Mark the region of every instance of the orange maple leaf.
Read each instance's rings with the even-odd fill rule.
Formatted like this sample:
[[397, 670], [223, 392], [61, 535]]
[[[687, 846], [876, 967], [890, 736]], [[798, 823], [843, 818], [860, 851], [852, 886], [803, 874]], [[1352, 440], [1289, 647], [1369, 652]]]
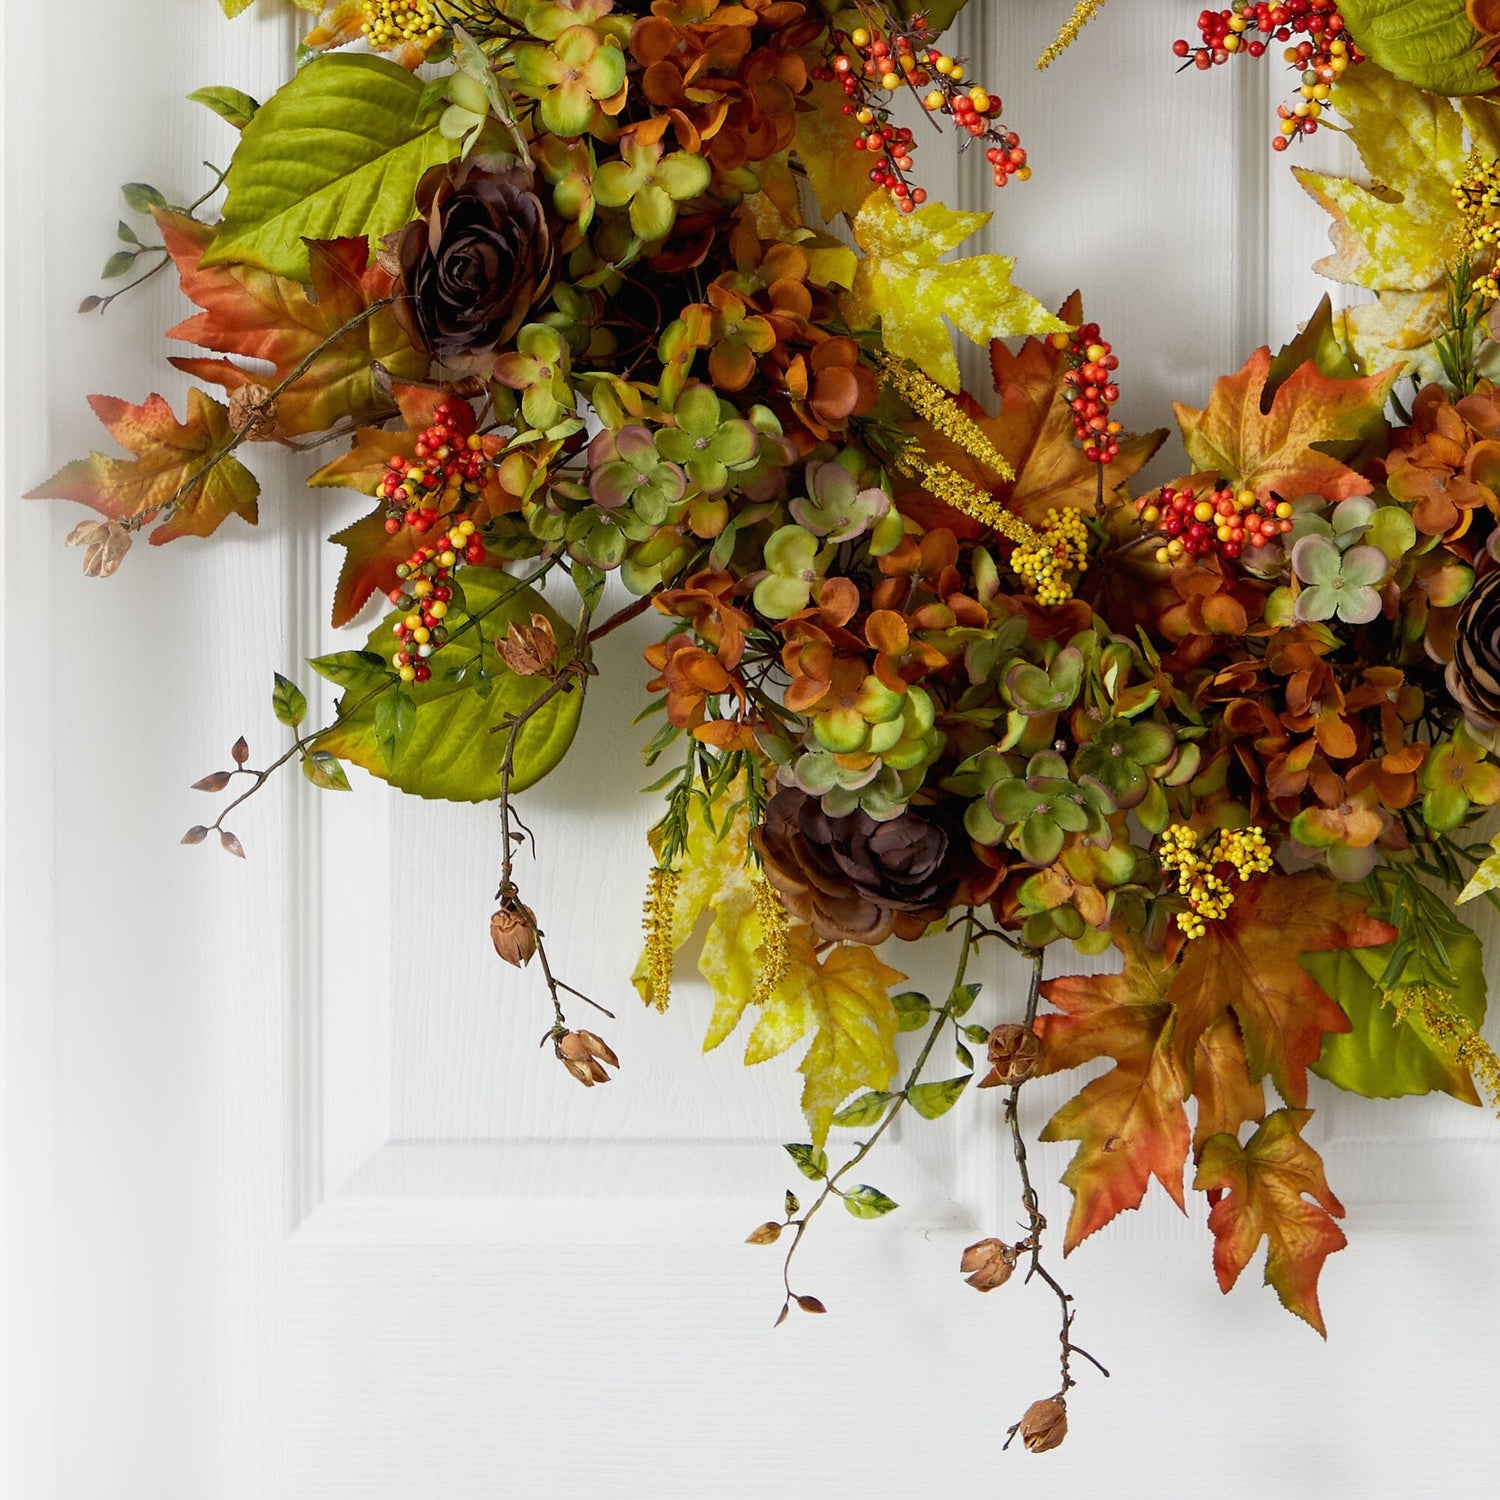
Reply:
[[81, 503], [114, 520], [159, 521], [149, 539], [158, 545], [184, 535], [208, 536], [231, 512], [255, 524], [259, 486], [253, 474], [226, 451], [232, 436], [226, 407], [194, 388], [188, 394], [185, 423], [178, 423], [168, 401], [154, 393], [140, 406], [106, 395], [90, 396], [89, 405], [114, 438], [136, 457], [124, 459], [96, 453], [68, 464], [45, 483], [28, 492], [25, 498], [65, 499]]
[[1118, 975], [1059, 977], [1043, 984], [1043, 995], [1065, 1013], [1041, 1016], [1035, 1026], [1043, 1041], [1047, 1071], [1066, 1069], [1106, 1055], [1117, 1065], [1108, 1073], [1091, 1081], [1050, 1119], [1040, 1135], [1043, 1141], [1076, 1140], [1081, 1144], [1061, 1178], [1075, 1195], [1064, 1246], [1066, 1253], [1124, 1209], [1138, 1208], [1154, 1175], [1183, 1209], [1183, 1181], [1190, 1132], [1184, 1105], [1188, 1079], [1170, 1043], [1175, 1011], [1165, 995], [1172, 968], [1162, 955], [1148, 954], [1132, 935], [1117, 939], [1127, 963]]
[[[922, 427], [917, 437], [929, 459], [946, 465], [1032, 525], [1044, 525], [1048, 508], [1075, 507], [1093, 513], [1099, 491], [1099, 465], [1088, 461], [1075, 438], [1063, 375], [1068, 367], [1064, 355], [1043, 338], [1030, 337], [1014, 355], [1000, 340], [991, 341], [991, 370], [1000, 401], [1000, 414], [991, 418], [967, 392], [956, 399], [1011, 464], [1017, 477], [1005, 482], [947, 438]], [[961, 536], [979, 536], [984, 527], [909, 484], [897, 491], [898, 508], [926, 527], [944, 526]], [[1103, 494], [1112, 497], [1153, 455], [1167, 436], [1165, 429], [1123, 438], [1117, 457], [1103, 467]], [[1058, 312], [1063, 320], [1075, 325], [1082, 321], [1082, 300], [1075, 291]]]
[[1281, 1109], [1270, 1115], [1242, 1147], [1234, 1135], [1219, 1133], [1205, 1143], [1194, 1187], [1220, 1196], [1209, 1213], [1209, 1227], [1215, 1238], [1214, 1266], [1221, 1289], [1228, 1293], [1264, 1238], [1269, 1242], [1264, 1281], [1275, 1290], [1284, 1306], [1327, 1337], [1316, 1286], [1326, 1256], [1343, 1248], [1348, 1241], [1331, 1216], [1343, 1216], [1345, 1210], [1328, 1186], [1321, 1159], [1299, 1134], [1313, 1112], [1303, 1109]]
[[[203, 310], [169, 330], [167, 336], [218, 352], [269, 363], [271, 370], [248, 368], [224, 358], [171, 357], [173, 366], [232, 392], [246, 385], [274, 385], [286, 379], [324, 342], [390, 293], [391, 275], [369, 262], [364, 238], [309, 242], [311, 287], [252, 266], [235, 264], [204, 268], [199, 263], [217, 231], [187, 216], [157, 209], [163, 241], [177, 266], [184, 293]], [[289, 436], [325, 431], [341, 420], [368, 422], [392, 414], [392, 400], [377, 374], [377, 363], [393, 378], [411, 380], [425, 375], [428, 360], [406, 340], [389, 309], [381, 308], [320, 351], [306, 372], [280, 394], [275, 411], [281, 430]]]
[[1319, 1058], [1324, 1033], [1349, 1031], [1348, 1017], [1297, 960], [1305, 953], [1381, 945], [1400, 936], [1394, 927], [1369, 915], [1366, 900], [1351, 888], [1317, 871], [1266, 876], [1239, 890], [1225, 918], [1209, 923], [1203, 936], [1181, 944], [1181, 956], [1167, 994], [1177, 1011], [1174, 1043], [1185, 1065], [1210, 1027], [1227, 1009], [1239, 1023], [1250, 1080], [1258, 1081], [1269, 1074], [1284, 1101], [1300, 1108], [1307, 1100], [1306, 1068]]
[[1289, 502], [1305, 494], [1317, 494], [1332, 502], [1371, 492], [1369, 480], [1313, 445], [1366, 440], [1385, 404], [1400, 367], [1359, 379], [1329, 378], [1310, 359], [1300, 365], [1266, 397], [1273, 360], [1265, 345], [1253, 353], [1237, 374], [1217, 379], [1206, 407], [1200, 410], [1173, 403], [1187, 453], [1197, 472], [1221, 476], [1237, 489], [1249, 489], [1262, 499], [1274, 495]]

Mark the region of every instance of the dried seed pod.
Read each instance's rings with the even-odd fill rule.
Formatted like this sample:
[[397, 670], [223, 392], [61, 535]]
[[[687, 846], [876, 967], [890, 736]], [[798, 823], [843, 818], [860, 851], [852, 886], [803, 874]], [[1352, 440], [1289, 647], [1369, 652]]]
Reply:
[[556, 1054], [570, 1073], [588, 1088], [611, 1080], [605, 1069], [605, 1064], [618, 1068], [619, 1062], [611, 1048], [596, 1035], [588, 1031], [568, 1031], [558, 1038], [555, 1044]]
[[517, 622], [511, 622], [505, 637], [496, 643], [497, 651], [511, 671], [521, 676], [550, 674], [558, 655], [558, 644], [551, 623], [540, 613], [532, 612], [530, 626], [524, 626]]
[[964, 1250], [960, 1270], [966, 1277], [967, 1284], [982, 1292], [987, 1292], [1004, 1284], [1011, 1276], [1020, 1254], [1020, 1250], [993, 1237], [972, 1244]]
[[108, 577], [117, 571], [132, 543], [131, 534], [119, 522], [112, 520], [102, 521], [83, 521], [70, 530], [65, 540], [66, 546], [81, 546], [86, 548], [83, 570], [85, 577]]
[[536, 935], [534, 914], [516, 898], [511, 896], [505, 898], [490, 919], [491, 938], [498, 956], [507, 963], [520, 968], [528, 963], [536, 951]]
[[232, 429], [241, 433], [249, 441], [274, 441], [286, 436], [280, 424], [277, 404], [269, 388], [254, 382], [236, 388], [230, 396], [228, 421]]
[[1067, 1435], [1067, 1419], [1065, 1402], [1061, 1396], [1032, 1402], [1024, 1414], [1017, 1429], [1028, 1451], [1040, 1453], [1057, 1448]]
[[980, 1083], [981, 1087], [1019, 1085], [1036, 1074], [1045, 1060], [1041, 1039], [1031, 1029], [1015, 1024], [1001, 1024], [991, 1030], [988, 1040], [988, 1058], [992, 1070]]

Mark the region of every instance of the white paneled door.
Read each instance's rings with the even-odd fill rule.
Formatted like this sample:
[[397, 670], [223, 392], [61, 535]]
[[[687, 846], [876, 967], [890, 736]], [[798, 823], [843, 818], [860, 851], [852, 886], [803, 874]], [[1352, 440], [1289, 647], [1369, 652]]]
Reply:
[[[959, 1247], [1014, 1221], [997, 1111], [978, 1097], [943, 1121], [900, 1131], [875, 1178], [903, 1207], [880, 1223], [828, 1222], [811, 1238], [801, 1280], [831, 1311], [771, 1329], [780, 1302], [777, 1253], [741, 1243], [790, 1185], [780, 1142], [800, 1138], [794, 1074], [700, 1051], [709, 1000], [687, 984], [665, 1018], [643, 1011], [624, 979], [635, 956], [649, 814], [635, 730], [645, 635], [614, 635], [573, 756], [527, 799], [542, 856], [526, 889], [582, 987], [614, 1004], [621, 1076], [606, 1089], [580, 1090], [535, 1047], [545, 1021], [536, 984], [497, 964], [485, 932], [499, 832], [487, 810], [408, 803], [362, 776], [352, 797], [274, 785], [236, 823], [248, 861], [176, 843], [202, 810], [188, 783], [220, 765], [240, 732], [257, 754], [276, 745], [270, 673], [353, 641], [325, 625], [334, 550], [321, 542], [360, 502], [301, 489], [298, 459], [254, 456], [267, 488], [261, 527], [134, 553], [114, 580], [86, 581], [60, 539], [76, 517], [18, 494], [100, 440], [84, 396], [182, 395], [160, 335], [185, 306], [166, 276], [93, 318], [73, 312], [111, 246], [121, 183], [144, 180], [191, 200], [232, 147], [230, 130], [183, 96], [221, 82], [264, 96], [289, 67], [297, 17], [276, 0], [229, 25], [209, 0], [84, 0], [6, 9], [5, 965], [6, 1470], [15, 1500], [217, 1500], [221, 1497], [805, 1497], [985, 1492], [1229, 1500], [1490, 1492], [1500, 1333], [1500, 1126], [1447, 1100], [1378, 1105], [1316, 1096], [1329, 1177], [1349, 1207], [1349, 1248], [1325, 1272], [1326, 1347], [1248, 1276], [1228, 1300], [1214, 1287], [1206, 1225], [1157, 1198], [1083, 1247], [1067, 1264], [1083, 1341], [1114, 1373], [1082, 1378], [1067, 1447], [1044, 1457], [998, 1452], [1007, 1425], [1054, 1381], [1055, 1304], [1017, 1287], [981, 1299], [957, 1277]], [[1126, 422], [1152, 427], [1311, 310], [1324, 223], [1266, 147], [1279, 78], [1249, 64], [1175, 78], [1169, 44], [1196, 15], [1189, 0], [1116, 0], [1046, 75], [1031, 67], [1069, 0], [973, 0], [966, 36], [1026, 137], [1036, 177], [994, 195], [968, 167], [933, 185], [996, 209], [990, 247], [1018, 256], [1017, 280], [1054, 304], [1078, 285], [1121, 356]], [[1064, 1145], [1037, 1148], [1048, 1214], [1062, 1219]], [[989, 957], [984, 1004], [1000, 1019], [1018, 975]], [[1031, 1131], [1061, 1096], [1038, 1085]]]

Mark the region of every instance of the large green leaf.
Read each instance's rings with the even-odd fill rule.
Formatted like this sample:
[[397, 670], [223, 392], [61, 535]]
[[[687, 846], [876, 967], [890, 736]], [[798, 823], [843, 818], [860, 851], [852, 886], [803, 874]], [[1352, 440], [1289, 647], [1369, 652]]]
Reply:
[[[1313, 1071], [1336, 1085], [1368, 1097], [1394, 1097], [1440, 1090], [1474, 1105], [1481, 1103], [1468, 1071], [1453, 1059], [1451, 1049], [1427, 1032], [1414, 1006], [1402, 1020], [1393, 1005], [1383, 1001], [1378, 983], [1391, 956], [1392, 944], [1376, 947], [1301, 955], [1301, 962], [1325, 991], [1336, 998], [1351, 1021], [1350, 1033], [1325, 1033], [1321, 1056]], [[1443, 935], [1456, 984], [1444, 1005], [1479, 1028], [1486, 1013], [1486, 992], [1480, 941], [1471, 931], [1463, 930]], [[1419, 978], [1414, 960], [1403, 972], [1396, 991]]]
[[451, 159], [460, 147], [435, 129], [444, 107], [440, 97], [425, 98], [423, 83], [395, 64], [374, 56], [341, 54], [321, 58], [307, 65], [258, 110], [242, 132], [226, 178], [227, 195], [221, 229], [201, 264], [248, 263], [291, 278], [308, 279], [308, 254], [302, 240], [384, 235], [411, 221], [416, 183], [430, 166]]
[[1346, 0], [1339, 6], [1353, 40], [1364, 53], [1398, 79], [1441, 94], [1456, 96], [1484, 93], [1496, 87], [1495, 75], [1482, 66], [1478, 45], [1480, 37], [1466, 16], [1463, 0]]
[[[470, 567], [462, 571], [463, 589], [469, 615], [449, 615], [454, 637], [432, 659], [434, 673], [430, 682], [402, 689], [414, 704], [414, 715], [393, 734], [392, 715], [379, 707], [393, 693], [390, 664], [400, 644], [392, 632], [394, 612], [375, 628], [365, 653], [344, 652], [309, 663], [323, 676], [343, 687], [339, 723], [317, 739], [317, 748], [349, 760], [403, 790], [423, 797], [454, 801], [483, 801], [498, 798], [507, 720], [528, 708], [551, 683], [549, 677], [519, 677], [507, 669], [492, 645], [515, 619], [527, 624], [535, 611], [550, 620], [567, 662], [573, 633], [538, 593], [495, 570]], [[574, 737], [581, 710], [582, 692], [577, 686], [554, 697], [521, 728], [510, 789], [519, 792], [559, 764]], [[468, 618], [488, 610], [472, 629], [462, 630]]]

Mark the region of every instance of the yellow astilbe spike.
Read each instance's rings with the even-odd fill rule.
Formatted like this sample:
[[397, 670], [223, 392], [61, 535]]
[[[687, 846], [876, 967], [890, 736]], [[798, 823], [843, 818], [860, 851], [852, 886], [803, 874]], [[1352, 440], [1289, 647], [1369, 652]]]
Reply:
[[1470, 1072], [1490, 1099], [1493, 1107], [1500, 1113], [1500, 1057], [1467, 1018], [1451, 1009], [1445, 1002], [1449, 998], [1443, 990], [1419, 983], [1396, 992], [1386, 991], [1381, 997], [1394, 1008], [1398, 1019], [1405, 1021], [1415, 1010], [1423, 1028], [1438, 1042], [1448, 1048], [1457, 1064]]
[[650, 873], [644, 909], [645, 959], [651, 1002], [657, 1010], [664, 1011], [669, 1004], [674, 966], [673, 918], [680, 879], [679, 871], [658, 865]]
[[887, 383], [936, 431], [1005, 480], [1015, 480], [1015, 471], [1010, 463], [968, 413], [939, 385], [913, 366], [885, 353], [875, 356]]
[[762, 874], [752, 881], [752, 892], [756, 913], [762, 925], [762, 964], [751, 1003], [765, 1006], [786, 974], [788, 966], [787, 936], [788, 924], [787, 914], [778, 894]]
[[1018, 544], [1036, 546], [1040, 540], [1039, 534], [1024, 521], [947, 465], [929, 460], [920, 444], [914, 441], [908, 443], [894, 463], [897, 472], [920, 483], [925, 490], [939, 500]]
[[1040, 56], [1036, 65], [1038, 70], [1044, 70], [1070, 46], [1082, 30], [1095, 16], [1103, 4], [1103, 0], [1077, 0], [1074, 10], [1060, 29], [1053, 41]]

